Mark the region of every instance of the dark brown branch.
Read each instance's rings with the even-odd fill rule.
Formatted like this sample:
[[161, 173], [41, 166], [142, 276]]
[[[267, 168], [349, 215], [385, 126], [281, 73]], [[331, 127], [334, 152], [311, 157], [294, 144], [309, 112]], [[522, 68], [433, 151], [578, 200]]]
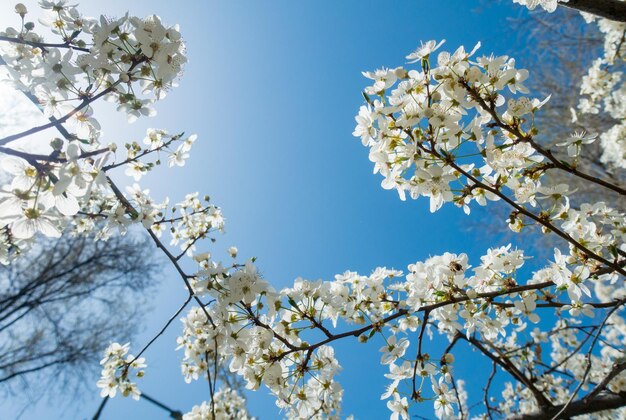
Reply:
[[618, 0], [570, 0], [566, 3], [559, 3], [559, 5], [565, 7], [592, 14], [606, 18], [613, 21], [626, 22], [626, 3]]
[[[588, 305], [594, 308], [611, 308], [615, 306], [621, 305], [624, 303], [620, 300], [616, 300], [608, 302], [585, 302], [582, 304]], [[559, 308], [564, 306], [571, 305], [571, 303], [568, 303], [552, 301], [553, 302], [541, 303], [535, 304], [539, 308]], [[505, 308], [515, 307], [514, 303], [502, 302], [497, 302], [493, 301], [495, 302], [491, 302], [492, 305]]]
[[593, 389], [589, 393], [583, 400], [587, 401], [591, 401], [597, 395], [601, 393], [609, 383], [609, 382], [623, 371], [626, 370], [626, 362], [622, 362], [614, 365], [612, 369], [600, 383]]
[[143, 394], [142, 392], [140, 397], [162, 409], [169, 412], [171, 417], [178, 420], [182, 419], [183, 414], [180, 410], [175, 410], [171, 408], [157, 400], [151, 397], [144, 393]]
[[25, 160], [34, 166], [37, 164], [37, 161], [56, 162], [62, 162], [65, 160], [51, 155], [47, 155], [35, 154], [12, 149], [7, 147], [0, 146], [0, 152], [8, 155], [15, 156], [21, 158]]
[[[204, 313], [212, 327], [215, 328], [216, 326], [208, 312], [199, 297], [195, 295], [193, 288], [189, 281], [190, 276], [186, 274], [180, 265], [177, 259], [161, 241], [152, 230], [148, 228], [147, 231], [157, 248], [161, 250], [172, 264], [182, 279], [189, 293], [198, 304], [200, 308]], [[109, 176], [106, 177], [107, 181], [112, 191], [131, 217], [135, 217], [139, 213], [126, 198]]]
[[[449, 372], [451, 379], [451, 384], [454, 391], [457, 402], [459, 409], [460, 419], [468, 418], [464, 412], [463, 405], [460, 398], [459, 391], [451, 371]], [[444, 349], [443, 356], [445, 357], [446, 354], [448, 354], [460, 339], [461, 332], [457, 332], [445, 350]], [[446, 364], [444, 359], [442, 358], [441, 362], [442, 366]]]
[[[307, 347], [294, 347], [291, 343], [285, 342], [283, 338], [279, 336], [278, 339], [287, 345], [291, 349], [280, 356], [284, 357], [297, 351], [313, 350], [334, 341], [351, 336], [357, 337], [375, 328], [379, 327], [410, 313], [408, 309], [400, 309], [395, 313], [388, 316], [379, 321], [360, 328], [333, 335], [331, 338], [327, 338]], [[537, 290], [553, 286], [553, 282], [549, 281], [540, 283], [513, 287], [498, 291], [481, 293], [477, 295], [475, 299], [486, 298], [488, 299], [503, 295], [516, 293], [529, 290]], [[422, 312], [429, 311], [452, 304], [473, 300], [466, 296], [457, 296], [446, 300], [421, 307], [416, 312]], [[257, 325], [266, 328], [270, 327], [263, 324], [254, 317], [253, 321]]]
[[[54, 153], [49, 155], [34, 154], [13, 149], [6, 147], [0, 146], [0, 153], [4, 153], [8, 155], [19, 157], [25, 160], [34, 166], [38, 165], [38, 161], [61, 163], [67, 162], [67, 159], [56, 156]], [[110, 151], [111, 150], [107, 147], [99, 149], [83, 153], [76, 159], [83, 159], [99, 155]], [[57, 128], [62, 127], [60, 124]]]
[[89, 52], [91, 51], [87, 48], [78, 47], [73, 45], [69, 42], [61, 43], [47, 43], [32, 41], [28, 41], [20, 38], [16, 38], [4, 36], [0, 36], [0, 41], [4, 41], [14, 43], [28, 45], [35, 47], [40, 48], [45, 51], [48, 48], [65, 48], [83, 52]]
[[552, 407], [551, 403], [545, 395], [535, 387], [533, 383], [521, 372], [517, 368], [513, 363], [509, 361], [497, 347], [492, 346], [499, 354], [496, 356], [478, 340], [472, 337], [467, 337], [460, 334], [460, 338], [465, 340], [472, 345], [505, 371], [518, 381], [527, 387], [534, 397], [540, 407]]
[[107, 396], [105, 397], [104, 397], [96, 412], [92, 418], [92, 420], [98, 420], [103, 410], [110, 398]]
[[[302, 350], [306, 350], [306, 348], [297, 347], [292, 344], [286, 339], [279, 334], [274, 331], [270, 326], [262, 322], [254, 313], [250, 308], [250, 306], [245, 304], [244, 302], [240, 302], [244, 307], [246, 311], [250, 316], [251, 321], [257, 326], [273, 332], [274, 336], [286, 346], [291, 350], [283, 355], [283, 356], [296, 351]], [[320, 347], [314, 345], [308, 348], [313, 348]], [[334, 341], [333, 338], [328, 338], [329, 341]]]
[[[602, 393], [598, 394], [595, 398], [590, 401], [586, 401], [581, 399], [571, 402], [566, 409], [559, 414], [558, 419], [567, 419], [576, 416], [594, 413], [600, 411], [615, 409], [626, 406], [626, 391], [618, 394]], [[546, 409], [526, 414], [520, 414], [512, 417], [508, 420], [539, 420], [550, 419], [559, 413], [566, 405], [558, 405]]]
[[488, 416], [490, 420], [492, 419], [491, 410], [492, 409], [489, 404], [489, 391], [497, 370], [497, 364], [494, 362], [492, 362], [492, 370], [489, 377], [488, 378], [486, 385], [484, 389], [484, 401], [485, 407], [487, 411], [487, 416]]
[[551, 150], [544, 148], [536, 142], [529, 136], [526, 141], [539, 153], [550, 160], [554, 166], [564, 171], [588, 181], [593, 182], [606, 188], [616, 192], [623, 196], [626, 195], [626, 189], [594, 176], [585, 173], [578, 170], [574, 167], [565, 164], [554, 155]]
[[333, 334], [324, 326], [322, 322], [318, 321], [315, 317], [307, 314], [303, 311], [296, 305], [295, 307], [300, 313], [303, 317], [303, 318], [308, 320], [312, 323], [313, 327], [317, 328], [323, 332], [325, 334], [327, 338], [332, 338]]
[[592, 335], [592, 334], [596, 327], [592, 327], [594, 328], [588, 333], [585, 331], [587, 335], [585, 337], [573, 351], [568, 355], [560, 361], [560, 362], [553, 366], [543, 373], [543, 375], [547, 375], [553, 372], [558, 371], [559, 368], [569, 360], [576, 355]]
[[[626, 271], [617, 263], [612, 262], [601, 256], [593, 252], [566, 233], [559, 229], [550, 222], [536, 215], [514, 201], [497, 188], [487, 185], [476, 178], [453, 162], [448, 162], [447, 164], [465, 176], [469, 180], [483, 189], [490, 192], [499, 197], [508, 204], [519, 212], [545, 227], [559, 236], [590, 258], [594, 259], [626, 277]], [[435, 151], [430, 151], [440, 158], [442, 157]]]
[[[205, 351], [205, 355], [207, 366], [207, 378], [209, 386], [210, 396], [210, 405], [211, 409], [212, 417], [214, 420], [216, 418], [215, 413], [215, 396], [214, 383], [212, 380], [209, 365], [209, 353]], [[217, 358], [217, 354], [213, 356], [215, 356], [216, 360]]]
[[[419, 335], [418, 340], [418, 347], [417, 354], [413, 369], [412, 388], [413, 393], [411, 398], [417, 400], [419, 396], [417, 393], [416, 385], [417, 367], [420, 362], [423, 368], [424, 364], [422, 352], [422, 347], [423, 337], [426, 327], [430, 313], [430, 310], [425, 310]], [[456, 336], [454, 342], [458, 339]]]
[[[526, 386], [532, 394], [540, 407], [550, 407], [552, 404], [545, 394], [536, 387], [532, 379], [527, 378], [509, 358], [503, 353], [501, 349], [489, 341], [485, 339], [486, 344], [497, 353], [500, 358], [499, 360], [502, 362], [501, 366], [506, 366], [505, 369], [520, 382]], [[477, 346], [482, 344], [477, 340], [473, 338], [469, 340], [475, 347], [480, 348]], [[485, 353], [486, 349], [480, 349]]]

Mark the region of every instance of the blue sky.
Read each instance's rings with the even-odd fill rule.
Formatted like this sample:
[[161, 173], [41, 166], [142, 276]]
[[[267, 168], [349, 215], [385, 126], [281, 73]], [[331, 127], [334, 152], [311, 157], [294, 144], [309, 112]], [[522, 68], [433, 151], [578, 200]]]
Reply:
[[[261, 272], [277, 289], [289, 285], [296, 277], [332, 279], [334, 275], [351, 269], [366, 274], [379, 265], [403, 269], [409, 264], [443, 252], [466, 252], [475, 260], [487, 247], [502, 244], [465, 229], [470, 219], [450, 204], [434, 215], [429, 213], [427, 200], [401, 202], [395, 192], [383, 190], [368, 158], [368, 152], [352, 134], [365, 80], [360, 71], [403, 65], [405, 56], [423, 41], [446, 38], [445, 48], [455, 50], [460, 44], [470, 48], [481, 40], [483, 53], [510, 54], [519, 40], [508, 28], [507, 18], [524, 14], [522, 9], [506, 2], [469, 0], [411, 1], [405, 0], [277, 1], [106, 1], [81, 1], [81, 11], [88, 15], [158, 14], [166, 24], [179, 23], [187, 45], [189, 60], [179, 86], [157, 105], [158, 116], [127, 126], [124, 116], [116, 114], [107, 102], [96, 108], [104, 133], [104, 142], [140, 140], [148, 126], [200, 135], [185, 168], [157, 170], [141, 181], [157, 199], [169, 195], [174, 201], [195, 190], [210, 195], [227, 217], [227, 233], [209, 248], [219, 256], [231, 245], [237, 245], [243, 258], [255, 256]], [[340, 345], [337, 351], [344, 370], [339, 379], [346, 390], [344, 412], [360, 418], [384, 418], [389, 415], [384, 402], [378, 401], [386, 383], [379, 363], [378, 342], [366, 347], [353, 342]], [[183, 412], [209, 397], [206, 382], [186, 386], [179, 371], [180, 353], [173, 352], [180, 324], [176, 323], [146, 354], [149, 369], [140, 386], [148, 394]], [[175, 274], [166, 272], [147, 318], [145, 330], [132, 346], [139, 349], [164, 323], [184, 299], [184, 288]], [[100, 402], [94, 387], [78, 402], [42, 400], [24, 413], [22, 418], [90, 418]], [[168, 418], [167, 413], [147, 403], [117, 398], [108, 403], [102, 418]], [[279, 416], [266, 390], [249, 395], [249, 410], [263, 420]], [[16, 407], [0, 406], [0, 418], [15, 414]], [[0, 22], [18, 21], [5, 12]], [[470, 373], [472, 364], [459, 363], [465, 373]], [[432, 417], [429, 404], [425, 404], [425, 415]], [[524, 67], [524, 56], [517, 61]], [[34, 11], [33, 2], [25, 2]]]

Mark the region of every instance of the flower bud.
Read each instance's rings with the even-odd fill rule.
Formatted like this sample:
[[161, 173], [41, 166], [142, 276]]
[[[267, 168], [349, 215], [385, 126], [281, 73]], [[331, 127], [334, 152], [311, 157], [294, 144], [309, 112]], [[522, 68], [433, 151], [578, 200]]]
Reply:
[[26, 30], [30, 31], [34, 29], [35, 25], [34, 22], [26, 22], [24, 26]]
[[197, 254], [193, 256], [193, 259], [197, 262], [199, 263], [204, 261], [208, 261], [211, 257], [210, 253], [206, 252], [198, 254]]
[[54, 138], [50, 143], [50, 145], [54, 151], [61, 151], [63, 147], [63, 140], [59, 138]]
[[229, 255], [233, 258], [235, 258], [237, 257], [238, 249], [236, 247], [232, 246], [228, 249], [228, 251]]
[[408, 74], [406, 70], [400, 67], [398, 67], [398, 68], [394, 70], [394, 73], [398, 78], [403, 79], [408, 78]]
[[27, 13], [28, 12], [26, 7], [23, 3], [19, 3], [15, 5], [15, 12], [23, 18]]

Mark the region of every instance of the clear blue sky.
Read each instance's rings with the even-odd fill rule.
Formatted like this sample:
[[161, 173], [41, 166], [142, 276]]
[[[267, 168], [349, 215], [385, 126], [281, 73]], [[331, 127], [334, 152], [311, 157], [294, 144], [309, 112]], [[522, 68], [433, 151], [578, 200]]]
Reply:
[[[238, 245], [242, 257], [256, 256], [263, 275], [278, 289], [291, 283], [295, 277], [332, 279], [334, 275], [351, 269], [367, 274], [378, 265], [403, 269], [409, 264], [443, 252], [466, 252], [475, 258], [489, 246], [501, 245], [464, 229], [469, 220], [461, 210], [449, 205], [434, 215], [428, 212], [428, 200], [401, 202], [395, 192], [383, 190], [368, 158], [368, 152], [352, 134], [365, 80], [360, 71], [404, 64], [404, 57], [423, 41], [446, 38], [449, 51], [462, 44], [469, 48], [482, 40], [482, 53], [510, 54], [518, 38], [508, 28], [507, 19], [525, 12], [507, 2], [469, 0], [213, 1], [88, 1], [81, 1], [81, 10], [88, 15], [121, 15], [127, 10], [136, 15], [158, 14], [168, 24], [179, 23], [188, 48], [189, 61], [179, 87], [157, 106], [158, 116], [127, 126], [124, 117], [113, 112], [110, 103], [97, 108], [107, 141], [141, 140], [147, 126], [200, 134], [186, 167], [156, 171], [142, 181], [158, 199], [168, 195], [175, 201], [191, 190], [210, 195], [227, 217], [227, 232], [211, 249], [219, 256], [230, 245]], [[379, 399], [387, 382], [379, 365], [378, 342], [366, 348], [354, 342], [339, 346], [339, 359], [345, 369], [339, 379], [346, 390], [344, 412], [363, 419], [388, 418], [388, 409]], [[208, 397], [208, 386], [203, 382], [185, 386], [179, 370], [180, 353], [174, 352], [175, 338], [180, 330], [178, 321], [146, 355], [149, 367], [140, 387], [147, 393], [184, 412]], [[149, 314], [145, 330], [132, 346], [138, 349], [154, 334], [185, 297], [179, 278], [167, 271]], [[99, 403], [94, 377], [92, 395], [73, 402], [43, 400], [23, 414], [22, 418], [90, 418]], [[109, 403], [102, 418], [166, 419], [168, 414], [146, 403], [116, 398]], [[263, 420], [279, 417], [266, 389], [249, 396], [249, 410]], [[15, 407], [0, 406], [0, 418], [15, 416]], [[3, 16], [13, 7], [5, 3]], [[432, 417], [429, 403], [424, 415]], [[34, 10], [34, 1], [25, 2]]]

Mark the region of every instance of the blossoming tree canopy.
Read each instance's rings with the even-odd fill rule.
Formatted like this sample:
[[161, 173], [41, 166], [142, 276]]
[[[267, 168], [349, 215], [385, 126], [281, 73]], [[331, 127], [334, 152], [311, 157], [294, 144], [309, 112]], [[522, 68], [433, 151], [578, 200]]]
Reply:
[[[566, 5], [599, 15], [584, 15], [589, 24], [597, 24], [605, 37], [604, 55], [596, 59], [582, 83], [578, 113], [608, 113], [616, 124], [603, 134], [575, 130], [552, 151], [536, 139], [542, 129], [533, 119], [550, 98], [534, 98], [523, 83], [533, 75], [509, 57], [483, 54], [479, 46], [448, 49], [444, 41], [427, 41], [406, 56], [407, 67], [387, 68], [362, 73], [369, 81], [354, 133], [368, 149], [375, 173], [383, 175], [382, 188], [396, 190], [401, 199], [427, 197], [433, 213], [449, 202], [470, 213], [471, 207], [501, 200], [511, 211], [507, 224], [514, 233], [534, 227], [560, 238], [550, 263], [528, 276], [524, 275], [525, 252], [510, 245], [494, 245], [477, 261], [470, 261], [466, 254], [445, 253], [410, 265], [403, 271], [379, 267], [368, 276], [348, 271], [329, 281], [298, 280], [281, 291], [260, 276], [254, 260], [237, 261], [237, 248], [227, 250], [233, 261], [219, 262], [208, 251], [208, 238], [225, 228], [221, 210], [196, 193], [189, 193], [181, 203], [158, 202], [138, 183], [166, 157], [169, 167], [184, 166], [197, 136], [151, 128], [142, 142], [127, 142], [123, 159], [115, 156], [117, 146], [100, 144], [100, 126], [91, 105], [100, 98], [109, 100], [132, 121], [156, 113], [151, 106], [175, 86], [187, 59], [179, 28], [165, 24], [158, 16], [87, 19], [68, 1], [40, 1], [45, 37], [27, 18], [28, 8], [17, 3], [18, 25], [0, 33], [1, 51], [10, 83], [38, 105], [50, 122], [0, 139], [3, 169], [11, 176], [0, 191], [0, 262], [8, 265], [42, 235], [85, 234], [104, 222], [98, 240], [125, 233], [133, 224], [143, 228], [173, 266], [187, 290], [187, 298], [154, 338], [131, 355], [130, 344], [111, 343], [102, 360], [101, 397], [142, 396], [137, 381], [147, 368], [143, 353], [184, 310], [178, 344], [184, 381], [207, 380], [211, 398], [191, 408], [185, 419], [249, 418], [243, 398], [217, 378], [218, 364], [243, 378], [248, 389], [268, 388], [288, 418], [340, 418], [343, 390], [336, 376], [342, 370], [333, 346], [342, 339], [364, 344], [381, 339], [381, 364], [387, 368], [385, 398], [392, 419], [403, 418], [428, 403], [439, 418], [469, 418], [468, 400], [481, 399], [483, 417], [524, 415], [539, 418], [591, 414], [608, 419], [626, 415], [624, 288], [626, 273], [625, 216], [602, 202], [570, 204], [576, 193], [568, 184], [551, 184], [551, 174], [560, 173], [589, 182], [607, 193], [625, 198], [626, 188], [576, 167], [581, 148], [598, 140], [603, 146], [602, 160], [616, 170], [626, 168], [626, 113], [621, 69], [626, 55], [626, 23], [613, 20], [625, 2], [605, 0], [589, 9], [572, 0]], [[455, 371], [454, 349], [464, 342], [494, 366], [482, 397], [470, 394]], [[48, 129], [57, 130], [44, 154], [14, 147], [16, 141]], [[434, 355], [425, 340], [425, 332], [447, 339], [446, 351]], [[134, 181], [133, 187], [120, 188], [109, 173], [119, 167]], [[560, 4], [555, 0], [537, 1], [513, 0], [532, 9], [538, 5], [550, 13]], [[491, 382], [498, 368], [508, 380]], [[162, 239], [166, 230], [171, 237], [169, 244]]]

